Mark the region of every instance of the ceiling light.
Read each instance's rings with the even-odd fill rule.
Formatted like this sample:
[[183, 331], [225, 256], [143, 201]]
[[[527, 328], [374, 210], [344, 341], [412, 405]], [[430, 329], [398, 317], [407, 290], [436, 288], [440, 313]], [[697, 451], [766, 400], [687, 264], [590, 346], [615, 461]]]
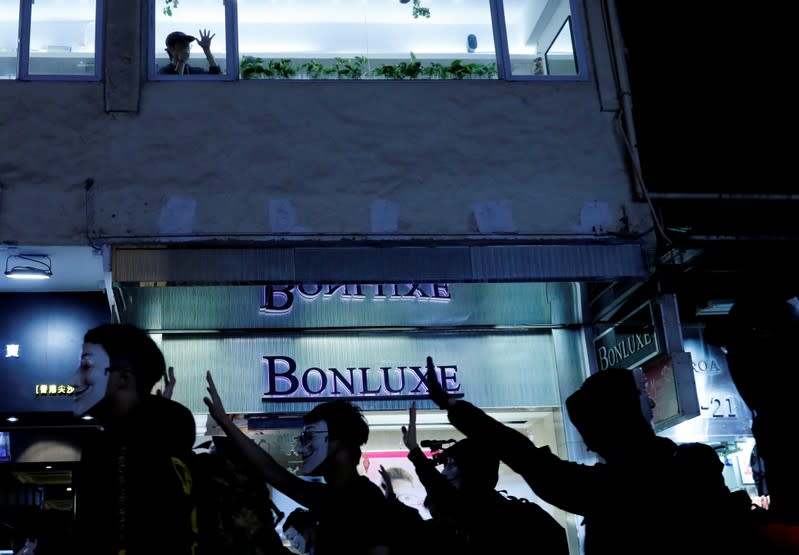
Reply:
[[46, 255], [28, 254], [21, 254], [7, 256], [5, 272], [6, 277], [14, 279], [37, 280], [49, 279], [52, 275], [52, 265], [50, 257]]
[[5, 419], [9, 422], [17, 422], [18, 420], [18, 418], [14, 416], [10, 416]]

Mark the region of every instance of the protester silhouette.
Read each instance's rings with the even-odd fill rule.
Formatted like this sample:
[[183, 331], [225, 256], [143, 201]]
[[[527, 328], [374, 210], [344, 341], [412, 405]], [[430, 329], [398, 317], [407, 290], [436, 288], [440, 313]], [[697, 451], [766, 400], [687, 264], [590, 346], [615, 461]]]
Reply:
[[[426, 381], [431, 399], [442, 409], [447, 410], [450, 422], [468, 437], [489, 445], [508, 466], [521, 475], [541, 499], [568, 512], [585, 517], [585, 555], [670, 554], [701, 554], [729, 548], [731, 552], [745, 544], [745, 538], [735, 537], [736, 518], [748, 513], [749, 504], [741, 508], [725, 486], [719, 491], [720, 468], [714, 464], [719, 462], [713, 450], [693, 449], [683, 456], [675, 443], [666, 438], [658, 437], [641, 411], [640, 394], [631, 370], [612, 368], [591, 375], [566, 401], [567, 413], [588, 447], [605, 461], [587, 465], [560, 459], [545, 446], [539, 447], [519, 432], [495, 420], [467, 401], [453, 399], [441, 388], [432, 359], [428, 356]], [[688, 478], [683, 473], [687, 468], [691, 471], [708, 473], [705, 478]]]
[[799, 553], [799, 480], [796, 476], [795, 453], [792, 439], [799, 427], [799, 417], [795, 408], [796, 394], [799, 389], [799, 301], [783, 288], [775, 287], [773, 291], [743, 296], [734, 303], [723, 324], [709, 327], [709, 342], [720, 343], [725, 349], [730, 374], [739, 393], [752, 412], [752, 431], [756, 444], [756, 455], [762, 468], [760, 490], [767, 484], [768, 504], [765, 520], [758, 528], [760, 540], [765, 544], [758, 548], [775, 553]]
[[322, 403], [303, 416], [304, 426], [298, 440], [298, 452], [302, 458], [301, 472], [307, 476], [322, 476], [324, 483], [307, 481], [285, 469], [268, 453], [251, 440], [227, 415], [209, 371], [207, 377], [209, 397], [203, 398], [211, 415], [230, 439], [231, 444], [266, 482], [311, 512], [317, 524], [315, 555], [324, 555], [344, 553], [351, 555], [389, 555], [390, 533], [387, 502], [380, 488], [358, 472], [362, 446], [368, 441], [369, 427], [358, 407], [344, 400], [338, 400]]
[[[409, 450], [408, 456], [428, 494], [428, 504], [434, 507], [438, 538], [434, 539], [445, 544], [436, 546], [439, 551], [478, 555], [492, 552], [509, 553], [536, 552], [554, 555], [568, 555], [569, 549], [565, 529], [548, 513], [536, 503], [509, 499], [496, 490], [499, 476], [500, 459], [494, 454], [494, 444], [481, 442], [472, 438], [462, 439], [436, 455], [437, 463], [426, 456], [417, 442], [416, 425], [416, 406], [414, 401], [409, 410], [409, 425], [402, 427], [403, 442]], [[431, 538], [435, 534], [428, 528], [426, 537]], [[444, 464], [441, 473], [436, 468], [437, 464]]]
[[[166, 373], [166, 366], [160, 349], [144, 330], [129, 324], [105, 324], [85, 332], [79, 367], [71, 379], [74, 387], [73, 412], [79, 416], [91, 415], [101, 426], [82, 448], [80, 464], [75, 473], [76, 502], [75, 545], [72, 552], [87, 554], [126, 553], [130, 555], [149, 553], [190, 554], [196, 549], [197, 531], [192, 515], [194, 510], [189, 465], [195, 434], [194, 417], [186, 407], [165, 397], [151, 394], [153, 387]], [[166, 533], [153, 534], [156, 529]]]

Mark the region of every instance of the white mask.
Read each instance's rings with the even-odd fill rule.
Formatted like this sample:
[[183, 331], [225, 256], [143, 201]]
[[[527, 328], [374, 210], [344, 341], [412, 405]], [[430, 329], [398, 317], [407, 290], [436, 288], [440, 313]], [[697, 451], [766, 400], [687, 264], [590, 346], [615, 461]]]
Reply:
[[290, 527], [286, 530], [285, 535], [286, 539], [289, 540], [292, 547], [302, 554], [306, 553], [306, 544], [304, 536], [297, 531], [294, 527]]
[[109, 378], [107, 369], [110, 365], [110, 359], [104, 348], [100, 344], [84, 343], [82, 349], [80, 364], [72, 378], [71, 383], [75, 388], [73, 396], [73, 413], [79, 417], [85, 414], [105, 397]]
[[297, 439], [297, 451], [302, 458], [301, 474], [310, 476], [317, 475], [321, 466], [328, 456], [328, 431], [326, 422], [321, 421], [303, 427], [302, 433]]

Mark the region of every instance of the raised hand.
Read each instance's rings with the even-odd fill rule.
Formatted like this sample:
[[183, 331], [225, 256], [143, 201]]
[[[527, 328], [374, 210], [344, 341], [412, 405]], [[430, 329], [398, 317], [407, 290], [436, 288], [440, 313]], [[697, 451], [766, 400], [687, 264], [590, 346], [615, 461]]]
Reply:
[[171, 400], [176, 382], [173, 366], [169, 366], [167, 370], [167, 374], [165, 378], [165, 384], [164, 389], [158, 388], [156, 392], [156, 396], [157, 395]]
[[450, 406], [450, 397], [444, 390], [438, 380], [436, 373], [436, 368], [433, 362], [432, 357], [428, 356], [426, 360], [427, 372], [426, 370], [425, 381], [430, 397], [440, 409], [447, 410]]
[[211, 35], [209, 29], [200, 29], [199, 32], [199, 37], [197, 40], [197, 44], [205, 51], [210, 50], [212, 40], [215, 34]]
[[392, 499], [396, 498], [392, 483], [391, 478], [388, 472], [381, 464], [379, 468], [379, 473], [382, 478], [382, 488], [385, 492], [387, 499]]
[[408, 426], [402, 426], [401, 431], [402, 429], [403, 442], [408, 449], [411, 450], [418, 448], [416, 428], [416, 405], [414, 400], [409, 409], [409, 422]]
[[204, 397], [203, 400], [206, 405], [209, 409], [209, 413], [215, 421], [221, 425], [227, 419], [227, 415], [219, 395], [216, 388], [210, 371], [208, 371], [206, 377], [208, 385], [207, 391], [209, 392], [209, 397]]

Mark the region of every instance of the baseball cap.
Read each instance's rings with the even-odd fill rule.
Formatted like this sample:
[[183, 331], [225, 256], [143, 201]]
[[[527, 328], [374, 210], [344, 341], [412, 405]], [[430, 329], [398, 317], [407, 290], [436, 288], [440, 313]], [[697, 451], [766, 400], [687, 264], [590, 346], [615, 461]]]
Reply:
[[178, 42], [182, 42], [189, 43], [196, 40], [196, 37], [189, 35], [179, 31], [176, 31], [169, 34], [166, 38], [165, 42], [166, 46], [170, 47]]

